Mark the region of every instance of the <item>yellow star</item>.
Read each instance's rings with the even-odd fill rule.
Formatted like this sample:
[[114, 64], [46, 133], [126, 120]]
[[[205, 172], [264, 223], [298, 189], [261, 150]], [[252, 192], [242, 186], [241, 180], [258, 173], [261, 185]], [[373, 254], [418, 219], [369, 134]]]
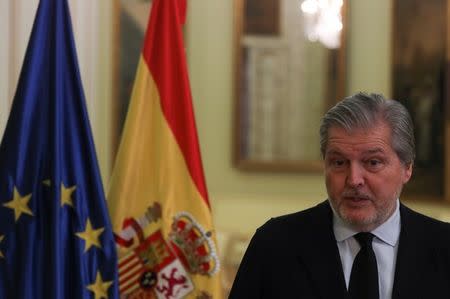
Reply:
[[99, 238], [100, 234], [104, 231], [104, 227], [97, 229], [93, 229], [89, 219], [88, 219], [86, 224], [86, 228], [84, 232], [80, 232], [76, 233], [77, 236], [85, 240], [86, 244], [85, 245], [85, 253], [92, 246], [94, 245], [100, 248], [101, 248], [101, 243], [100, 245]]
[[71, 196], [74, 191], [75, 191], [76, 187], [76, 185], [72, 186], [73, 187], [66, 188], [64, 184], [62, 182], [61, 184], [61, 207], [63, 207], [65, 203], [66, 204], [72, 207], [73, 207], [73, 204]]
[[95, 294], [95, 299], [108, 298], [107, 293], [109, 288], [113, 282], [109, 281], [103, 282], [101, 275], [99, 271], [97, 271], [97, 273], [95, 283], [91, 284], [86, 287]]
[[13, 199], [10, 201], [4, 204], [3, 205], [14, 210], [15, 218], [16, 223], [23, 212], [24, 213], [33, 216], [33, 215], [32, 211], [28, 208], [28, 203], [31, 197], [31, 193], [25, 196], [21, 196], [15, 186], [14, 188], [13, 195]]
[[49, 179], [45, 180], [42, 182], [45, 186], [50, 187], [51, 185], [51, 181], [52, 180]]
[[[4, 237], [4, 235], [0, 235], [0, 243], [3, 241]], [[2, 252], [0, 250], [0, 258], [4, 258], [4, 256]]]

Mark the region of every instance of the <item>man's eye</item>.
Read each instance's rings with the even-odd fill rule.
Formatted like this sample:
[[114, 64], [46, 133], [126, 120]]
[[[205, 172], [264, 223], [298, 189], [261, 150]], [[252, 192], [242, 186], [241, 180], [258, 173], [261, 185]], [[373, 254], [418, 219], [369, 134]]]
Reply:
[[383, 164], [381, 160], [377, 159], [370, 159], [366, 161], [367, 166], [373, 169], [376, 169], [382, 166], [382, 164]]
[[375, 166], [379, 164], [381, 162], [378, 160], [369, 160], [369, 164], [373, 166]]
[[332, 165], [336, 167], [340, 167], [344, 165], [345, 163], [345, 161], [343, 160], [334, 160], [333, 162], [332, 160]]

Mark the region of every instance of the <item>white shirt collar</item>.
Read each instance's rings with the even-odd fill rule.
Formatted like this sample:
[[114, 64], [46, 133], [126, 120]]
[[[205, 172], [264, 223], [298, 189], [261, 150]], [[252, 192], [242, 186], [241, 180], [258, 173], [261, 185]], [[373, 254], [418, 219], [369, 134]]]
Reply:
[[[383, 223], [372, 231], [370, 232], [373, 234], [379, 239], [391, 246], [395, 246], [399, 240], [400, 230], [400, 218], [399, 205], [399, 201], [397, 198], [396, 204], [396, 208], [393, 214]], [[333, 228], [335, 237], [338, 242], [343, 241], [355, 235], [355, 234], [359, 232], [353, 229], [339, 217], [332, 207], [333, 213]]]

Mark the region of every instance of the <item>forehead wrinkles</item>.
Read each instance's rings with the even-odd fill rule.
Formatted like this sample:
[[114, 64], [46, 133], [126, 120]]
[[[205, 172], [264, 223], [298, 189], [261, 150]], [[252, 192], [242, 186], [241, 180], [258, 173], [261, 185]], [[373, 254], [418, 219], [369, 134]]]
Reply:
[[335, 139], [345, 139], [359, 141], [361, 142], [368, 141], [366, 142], [379, 140], [385, 143], [390, 144], [392, 134], [391, 129], [389, 126], [381, 122], [378, 122], [371, 127], [365, 128], [360, 127], [348, 129], [341, 127], [333, 127], [329, 128], [328, 133], [328, 142], [329, 142]]
[[357, 132], [349, 133], [344, 130], [340, 131], [334, 132], [329, 136], [328, 144], [326, 152], [328, 154], [335, 153], [360, 152], [365, 153], [388, 152], [391, 147], [389, 140], [386, 139], [390, 136], [387, 136], [378, 131], [376, 132], [373, 131], [369, 132]]
[[354, 159], [366, 154], [367, 151], [379, 148], [383, 149], [383, 155], [389, 155], [395, 152], [392, 146], [391, 139], [391, 130], [389, 126], [381, 122], [378, 122], [369, 128], [354, 128], [350, 130], [340, 127], [331, 127], [328, 131], [328, 138], [326, 148], [324, 154], [324, 158], [329, 157], [332, 153]]
[[368, 137], [359, 138], [355, 137], [355, 138], [350, 137], [346, 138], [342, 137], [333, 137], [329, 139], [329, 148], [331, 148], [335, 146], [341, 147], [346, 147], [350, 146], [353, 147], [364, 146], [379, 147], [383, 147], [390, 146], [390, 145], [386, 139], [379, 137], [374, 137], [366, 136]]

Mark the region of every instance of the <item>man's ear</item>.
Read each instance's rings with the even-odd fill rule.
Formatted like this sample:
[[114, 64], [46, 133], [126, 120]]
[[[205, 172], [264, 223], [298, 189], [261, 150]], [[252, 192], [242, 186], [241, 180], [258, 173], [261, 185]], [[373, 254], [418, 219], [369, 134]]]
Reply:
[[403, 179], [403, 184], [406, 184], [410, 179], [412, 175], [413, 171], [413, 163], [408, 164], [410, 165], [405, 166], [404, 178]]

